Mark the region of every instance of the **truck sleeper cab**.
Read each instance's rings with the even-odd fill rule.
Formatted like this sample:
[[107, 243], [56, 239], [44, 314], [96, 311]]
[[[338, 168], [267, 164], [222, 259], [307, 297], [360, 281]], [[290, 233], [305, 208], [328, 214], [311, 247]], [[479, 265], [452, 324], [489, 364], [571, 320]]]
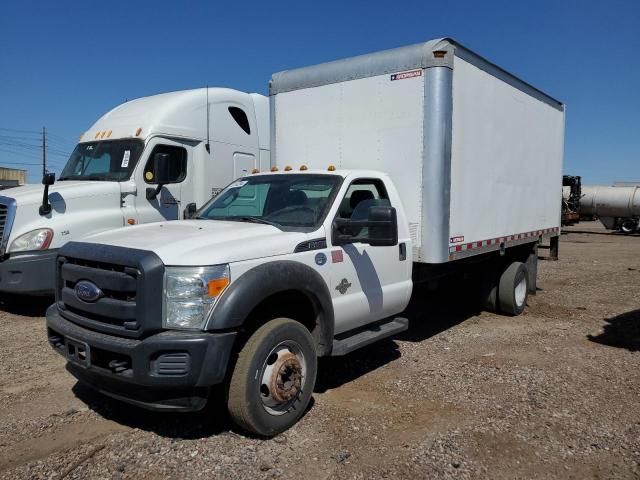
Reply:
[[[221, 88], [208, 88], [166, 93], [129, 101], [113, 109], [98, 120], [81, 138], [55, 184], [49, 186], [27, 185], [5, 191], [0, 199], [0, 292], [40, 295], [53, 294], [55, 278], [55, 259], [58, 249], [68, 241], [77, 240], [86, 235], [129, 225], [186, 218], [233, 179], [269, 164], [269, 118], [267, 97]], [[163, 158], [168, 167], [163, 183], [159, 185], [156, 173], [158, 158]]]

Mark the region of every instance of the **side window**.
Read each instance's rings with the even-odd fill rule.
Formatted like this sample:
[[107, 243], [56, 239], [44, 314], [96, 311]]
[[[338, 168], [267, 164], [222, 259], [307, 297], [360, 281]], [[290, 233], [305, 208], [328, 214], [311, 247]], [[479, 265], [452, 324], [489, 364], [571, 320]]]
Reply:
[[249, 121], [245, 111], [238, 107], [232, 106], [227, 109], [235, 121], [246, 134], [250, 135], [251, 133]]
[[357, 179], [349, 187], [342, 201], [337, 215], [342, 218], [353, 218], [354, 211], [359, 218], [367, 213], [369, 206], [386, 206], [390, 205], [385, 187], [382, 181], [377, 179]]
[[187, 171], [187, 153], [186, 148], [166, 145], [157, 145], [154, 148], [150, 156], [144, 169], [144, 178], [146, 183], [153, 184], [155, 183], [154, 176], [155, 155], [159, 153], [168, 154], [170, 158], [170, 183], [180, 183], [185, 179]]

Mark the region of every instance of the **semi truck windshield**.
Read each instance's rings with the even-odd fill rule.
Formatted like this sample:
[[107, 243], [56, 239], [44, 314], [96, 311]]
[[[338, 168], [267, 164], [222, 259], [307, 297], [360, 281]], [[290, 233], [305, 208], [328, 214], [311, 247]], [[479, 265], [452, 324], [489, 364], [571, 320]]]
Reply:
[[116, 140], [81, 143], [76, 146], [61, 174], [59, 180], [94, 180], [119, 181], [128, 179], [136, 164], [143, 149], [143, 142], [139, 140], [128, 139], [126, 140]]
[[199, 212], [197, 218], [204, 219], [236, 221], [271, 224], [284, 230], [297, 229], [310, 231], [317, 228], [323, 220], [334, 196], [341, 182], [341, 177], [333, 175], [297, 174], [276, 174], [242, 178], [234, 182], [206, 204]]

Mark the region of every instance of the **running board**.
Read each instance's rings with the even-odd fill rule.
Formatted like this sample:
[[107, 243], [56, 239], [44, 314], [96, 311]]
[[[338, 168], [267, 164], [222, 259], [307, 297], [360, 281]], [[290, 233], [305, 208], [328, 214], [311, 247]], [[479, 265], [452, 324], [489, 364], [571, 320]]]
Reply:
[[331, 356], [340, 356], [345, 355], [357, 349], [365, 346], [384, 338], [386, 338], [407, 330], [409, 325], [409, 320], [406, 318], [396, 318], [385, 323], [377, 324], [369, 329], [361, 330], [354, 334], [341, 339], [334, 338]]

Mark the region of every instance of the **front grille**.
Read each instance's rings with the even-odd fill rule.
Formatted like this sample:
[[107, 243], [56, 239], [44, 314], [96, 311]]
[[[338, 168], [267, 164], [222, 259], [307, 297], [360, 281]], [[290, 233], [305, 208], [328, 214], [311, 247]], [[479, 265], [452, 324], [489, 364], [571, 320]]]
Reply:
[[10, 235], [16, 208], [16, 204], [14, 199], [8, 197], [0, 196], [0, 256], [3, 256], [7, 250], [9, 237]]
[[[64, 316], [77, 323], [81, 323], [99, 330], [122, 334], [128, 336], [135, 336], [140, 324], [137, 314], [137, 298], [138, 282], [141, 272], [136, 268], [75, 258], [64, 257], [60, 259], [59, 268], [59, 275], [58, 304]], [[80, 299], [76, 294], [75, 288], [78, 282], [85, 280], [91, 282], [100, 289], [102, 293], [96, 301], [90, 302]]]
[[60, 314], [68, 320], [85, 328], [119, 337], [140, 338], [162, 330], [162, 298], [164, 266], [160, 258], [154, 253], [149, 251], [110, 245], [71, 241], [62, 246], [58, 257], [56, 287], [56, 301]]

